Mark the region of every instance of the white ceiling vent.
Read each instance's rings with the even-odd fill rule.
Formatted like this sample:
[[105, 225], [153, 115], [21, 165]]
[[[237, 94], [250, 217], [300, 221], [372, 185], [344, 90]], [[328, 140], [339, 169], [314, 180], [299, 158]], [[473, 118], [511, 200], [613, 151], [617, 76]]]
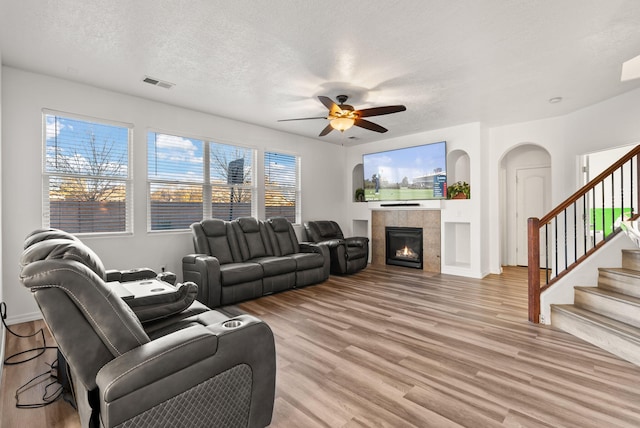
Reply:
[[143, 82], [156, 86], [158, 86], [167, 89], [169, 89], [176, 85], [175, 84], [157, 79], [147, 76], [144, 77]]

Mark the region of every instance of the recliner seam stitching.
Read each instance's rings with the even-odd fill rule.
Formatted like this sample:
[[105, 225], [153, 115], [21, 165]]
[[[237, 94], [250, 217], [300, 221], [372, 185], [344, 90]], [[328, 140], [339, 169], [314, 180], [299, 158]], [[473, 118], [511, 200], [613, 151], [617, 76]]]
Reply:
[[[76, 296], [70, 289], [58, 284], [51, 284], [47, 285], [28, 287], [37, 289], [42, 288], [59, 288], [64, 290], [70, 294], [73, 298], [84, 310], [87, 315], [94, 323], [103, 335], [111, 347], [120, 355], [123, 353], [109, 340], [108, 336], [93, 317], [88, 309]], [[111, 302], [101, 293], [98, 294], [105, 300], [114, 311], [122, 323], [137, 341], [140, 346], [142, 343], [135, 333], [130, 329], [126, 322], [122, 318], [118, 312], [113, 306]], [[70, 268], [56, 268], [48, 271], [46, 273], [64, 271], [70, 271], [78, 274], [89, 281], [93, 280], [81, 272], [69, 269]], [[24, 278], [32, 278], [38, 276], [44, 275], [43, 271], [26, 277]]]
[[109, 388], [121, 378], [140, 367], [163, 356], [168, 353], [175, 350], [186, 346], [192, 343], [203, 340], [210, 336], [203, 336], [201, 337], [197, 337], [170, 348], [166, 350], [155, 356], [141, 362], [135, 366], [129, 369], [122, 373], [111, 381], [105, 388], [105, 396]]

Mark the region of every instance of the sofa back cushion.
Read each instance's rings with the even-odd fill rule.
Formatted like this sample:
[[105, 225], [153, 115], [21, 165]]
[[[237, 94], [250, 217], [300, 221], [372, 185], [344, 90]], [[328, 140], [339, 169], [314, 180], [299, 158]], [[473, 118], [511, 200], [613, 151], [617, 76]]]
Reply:
[[273, 255], [270, 240], [263, 223], [252, 217], [240, 217], [232, 222], [243, 260], [244, 261], [256, 258]]
[[283, 256], [300, 252], [299, 244], [291, 223], [286, 219], [282, 217], [277, 217], [266, 220], [268, 227], [274, 254], [277, 256]]
[[231, 263], [235, 261], [241, 261], [241, 257], [236, 238], [229, 222], [218, 219], [206, 219], [191, 225], [193, 236], [195, 251], [200, 254], [206, 254], [217, 258], [220, 264], [224, 264]]
[[311, 221], [306, 223], [305, 226], [308, 238], [314, 242], [319, 242], [334, 239], [344, 239], [344, 236], [339, 226], [336, 222], [332, 221], [320, 220], [322, 221]]

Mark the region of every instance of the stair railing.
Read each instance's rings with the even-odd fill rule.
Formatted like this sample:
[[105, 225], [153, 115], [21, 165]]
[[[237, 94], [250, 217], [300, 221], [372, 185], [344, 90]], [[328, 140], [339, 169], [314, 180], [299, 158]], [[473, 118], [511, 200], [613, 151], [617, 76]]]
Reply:
[[[640, 217], [636, 211], [640, 197], [640, 173], [639, 166], [640, 144], [543, 217], [528, 219], [527, 231], [528, 235], [528, 316], [530, 322], [539, 323], [540, 309], [540, 294], [584, 261], [620, 231], [620, 221], [627, 219], [635, 220]], [[541, 275], [545, 280], [541, 286]]]

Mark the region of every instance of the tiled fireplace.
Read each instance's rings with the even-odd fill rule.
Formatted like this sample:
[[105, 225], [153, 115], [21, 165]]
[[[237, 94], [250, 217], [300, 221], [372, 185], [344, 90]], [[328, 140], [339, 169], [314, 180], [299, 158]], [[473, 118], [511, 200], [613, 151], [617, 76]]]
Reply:
[[386, 260], [386, 264], [422, 269], [423, 265], [423, 233], [422, 228], [408, 227], [390, 227], [385, 227]]
[[386, 254], [386, 227], [405, 227], [422, 229], [422, 269], [431, 272], [440, 272], [441, 260], [440, 254], [441, 250], [440, 210], [434, 209], [414, 209], [410, 210], [388, 209], [374, 209], [371, 214], [371, 231], [372, 235], [371, 244], [371, 264], [385, 265], [387, 261]]

